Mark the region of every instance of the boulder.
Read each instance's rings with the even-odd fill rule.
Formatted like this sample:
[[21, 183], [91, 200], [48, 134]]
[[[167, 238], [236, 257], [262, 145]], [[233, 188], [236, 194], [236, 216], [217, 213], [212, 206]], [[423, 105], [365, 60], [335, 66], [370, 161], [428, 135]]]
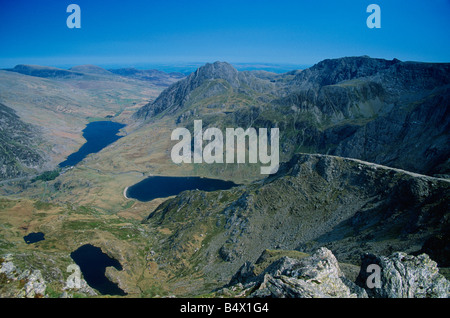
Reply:
[[[418, 256], [407, 255], [406, 253], [398, 252], [388, 257], [369, 254], [363, 255], [361, 269], [358, 277], [356, 283], [367, 291], [368, 295], [375, 298], [448, 298], [450, 290], [450, 284], [439, 272], [437, 265], [427, 254], [422, 254]], [[372, 275], [379, 275], [378, 279]], [[379, 269], [377, 274], [374, 268]], [[373, 284], [368, 284], [369, 280]], [[368, 285], [371, 285], [371, 289]]]

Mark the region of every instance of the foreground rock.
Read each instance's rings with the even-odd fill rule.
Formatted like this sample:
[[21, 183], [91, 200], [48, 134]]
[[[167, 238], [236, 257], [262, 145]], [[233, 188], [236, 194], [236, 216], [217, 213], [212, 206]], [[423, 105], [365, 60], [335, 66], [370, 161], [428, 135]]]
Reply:
[[0, 265], [0, 273], [2, 286], [11, 285], [11, 282], [17, 282], [17, 288], [8, 288], [11, 294], [3, 295], [7, 297], [24, 298], [39, 298], [44, 297], [47, 285], [42, 275], [40, 270], [26, 270], [22, 271], [15, 266], [12, 259], [12, 254], [7, 254]]
[[[13, 254], [7, 254], [0, 257], [0, 298], [42, 298], [55, 297], [54, 290], [55, 286], [60, 285], [61, 281], [55, 278], [48, 280], [44, 276], [48, 269], [42, 271], [39, 269], [27, 268], [23, 269], [23, 266], [17, 264]], [[57, 297], [66, 298], [72, 298], [75, 294], [79, 296], [98, 296], [97, 292], [89, 286], [83, 278], [79, 278], [79, 284], [75, 284], [74, 280], [68, 279], [62, 289], [57, 291]], [[57, 268], [50, 270], [58, 273]], [[52, 296], [48, 293], [53, 292]], [[50, 274], [47, 272], [47, 278]]]
[[257, 298], [342, 298], [367, 298], [366, 292], [348, 279], [343, 274], [335, 257], [330, 250], [324, 248], [320, 248], [311, 256], [300, 259], [296, 259], [285, 256], [274, 262], [265, 269], [261, 274], [257, 276], [253, 274], [252, 264], [248, 263], [244, 264], [231, 280], [229, 286], [225, 289], [219, 292], [225, 295], [230, 294], [230, 291], [237, 291], [240, 287], [241, 291], [240, 295], [246, 295]]
[[[362, 264], [356, 284], [344, 275], [337, 260], [331, 251], [326, 248], [320, 248], [313, 255], [299, 259], [283, 257], [273, 262], [259, 275], [255, 275], [255, 266], [249, 262], [245, 263], [233, 277], [228, 285], [217, 293], [226, 297], [275, 298], [404, 298], [448, 298], [450, 292], [449, 283], [438, 271], [436, 263], [425, 254], [416, 257], [402, 253], [396, 253], [388, 257], [380, 257], [369, 254], [364, 255]], [[371, 266], [377, 265], [380, 270], [379, 275], [375, 280], [376, 286], [367, 283], [373, 279]]]
[[402, 253], [395, 253], [388, 257], [378, 256], [371, 254], [367, 254], [363, 256], [361, 270], [357, 280], [358, 285], [362, 286], [367, 285], [367, 281], [374, 271], [367, 267], [374, 264], [380, 267], [380, 273], [378, 282], [374, 281], [375, 287], [366, 291], [370, 297], [383, 298], [448, 298], [450, 291], [450, 284], [439, 272], [437, 265], [427, 254], [422, 254], [418, 256], [413, 256]]

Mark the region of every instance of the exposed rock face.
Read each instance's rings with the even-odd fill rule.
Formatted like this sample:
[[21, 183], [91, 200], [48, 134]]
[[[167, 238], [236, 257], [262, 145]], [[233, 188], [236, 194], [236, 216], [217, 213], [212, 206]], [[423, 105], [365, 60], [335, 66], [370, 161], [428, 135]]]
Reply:
[[22, 176], [30, 172], [40, 169], [45, 162], [45, 158], [43, 154], [38, 151], [36, 146], [40, 140], [40, 132], [38, 128], [23, 122], [12, 109], [0, 103], [0, 180]]
[[[14, 263], [14, 255], [8, 254], [0, 257], [0, 293], [1, 297], [12, 298], [36, 298], [49, 297], [47, 287], [52, 282], [60, 285], [62, 276], [60, 270], [56, 268], [52, 269], [45, 269], [53, 272], [46, 275], [50, 277], [50, 281], [44, 278], [45, 270], [44, 272], [39, 269], [28, 268], [24, 269]], [[80, 276], [78, 283], [73, 279], [67, 279], [62, 288], [59, 297], [66, 298], [72, 297], [73, 293], [84, 294], [90, 296], [98, 296], [97, 292], [89, 286], [85, 280]]]
[[44, 297], [47, 285], [42, 275], [40, 270], [26, 270], [22, 271], [16, 267], [12, 260], [12, 255], [8, 254], [0, 265], [0, 275], [4, 275], [2, 278], [3, 282], [1, 283], [7, 285], [10, 281], [18, 281], [21, 288], [17, 290], [12, 289], [8, 291], [13, 294], [7, 295], [7, 297], [28, 298]]
[[317, 89], [323, 86], [329, 85], [333, 85], [338, 83], [356, 78], [371, 76], [400, 62], [399, 60], [395, 59], [391, 61], [382, 59], [376, 59], [365, 56], [359, 57], [347, 57], [336, 59], [329, 59], [322, 61], [310, 68], [302, 72], [295, 77], [293, 81], [298, 88], [303, 89]]
[[[358, 285], [365, 287], [370, 297], [383, 298], [448, 298], [450, 291], [450, 284], [443, 276], [439, 274], [436, 262], [432, 261], [428, 255], [424, 254], [417, 256], [412, 256], [405, 253], [397, 252], [388, 257], [367, 254], [363, 256], [362, 261], [361, 270], [357, 280]], [[373, 264], [378, 265], [381, 270], [378, 285], [371, 289], [367, 287], [367, 282], [373, 270], [367, 267]]]
[[[288, 257], [282, 257], [271, 264], [259, 275], [254, 274], [254, 265], [246, 262], [233, 277], [228, 285], [219, 291], [219, 294], [260, 298], [258, 297], [283, 298], [363, 298], [371, 297], [384, 298], [448, 298], [450, 290], [448, 281], [439, 273], [435, 263], [425, 253], [417, 257], [398, 252], [388, 257], [380, 257], [373, 255], [364, 255], [360, 273], [357, 279], [359, 286], [347, 278], [342, 272], [338, 262], [332, 252], [325, 248], [320, 248], [311, 256], [299, 259], [295, 259]], [[367, 283], [368, 276], [366, 267], [375, 264], [381, 267], [380, 286], [371, 289]]]
[[394, 60], [390, 61], [365, 57], [347, 57], [331, 60], [325, 60], [295, 76], [290, 85], [290, 93], [276, 102], [280, 105], [294, 105], [303, 113], [312, 114], [319, 124], [329, 126], [322, 131], [316, 131], [316, 137], [303, 141], [304, 145], [315, 148], [317, 152], [360, 159], [425, 174], [445, 174], [449, 172], [448, 159], [450, 154], [448, 133], [450, 125], [450, 96], [449, 86], [450, 80], [450, 64], [405, 62]]
[[299, 260], [292, 259], [288, 257], [284, 257], [270, 265], [263, 273], [263, 280], [259, 287], [249, 297], [293, 298], [350, 298], [363, 297], [367, 296], [364, 291], [345, 278], [340, 269], [337, 261], [333, 254], [327, 248], [320, 248], [312, 256]]

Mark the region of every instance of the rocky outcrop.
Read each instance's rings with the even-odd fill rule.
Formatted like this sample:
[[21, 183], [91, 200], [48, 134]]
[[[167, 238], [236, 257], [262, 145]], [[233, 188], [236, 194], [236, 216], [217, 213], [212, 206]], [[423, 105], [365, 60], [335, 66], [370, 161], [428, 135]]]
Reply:
[[36, 127], [26, 123], [21, 120], [14, 110], [0, 103], [0, 180], [13, 178], [23, 176], [40, 169], [45, 163], [45, 157], [41, 152], [37, 150], [37, 146], [41, 140], [41, 131]]
[[[44, 278], [45, 271], [31, 267], [23, 269], [23, 265], [16, 265], [13, 254], [7, 254], [0, 257], [0, 297], [5, 298], [40, 298], [55, 297], [55, 292], [59, 293], [57, 297], [66, 298], [72, 298], [74, 294], [90, 296], [98, 296], [97, 292], [89, 286], [85, 280], [81, 276], [81, 272], [79, 272], [80, 277], [76, 280], [69, 277], [59, 291], [53, 291], [53, 287], [61, 285], [61, 272], [58, 268], [46, 269], [52, 272], [47, 274], [48, 278]], [[49, 295], [47, 287], [52, 284], [52, 295]]]
[[[448, 298], [450, 290], [448, 281], [439, 273], [435, 263], [425, 253], [417, 257], [401, 253], [396, 253], [389, 257], [380, 257], [373, 255], [365, 255], [357, 281], [358, 285], [353, 282], [344, 275], [337, 260], [331, 251], [325, 248], [320, 248], [311, 256], [299, 259], [283, 257], [270, 264], [261, 274], [255, 276], [255, 266], [250, 263], [245, 263], [233, 277], [228, 285], [218, 291], [218, 295], [222, 295], [230, 297], [271, 298], [366, 298], [370, 297], [385, 298]], [[367, 283], [369, 276], [367, 267], [375, 264], [381, 268], [379, 285], [375, 288]]]
[[354, 298], [367, 296], [363, 289], [360, 288], [346, 278], [341, 271], [338, 263], [331, 251], [325, 248], [320, 248], [312, 256], [299, 260], [293, 259], [288, 257], [284, 257], [270, 265], [263, 273], [263, 280], [257, 289], [250, 294], [250, 297], [292, 298]]
[[12, 254], [7, 254], [0, 265], [0, 273], [3, 285], [7, 285], [11, 283], [11, 281], [18, 282], [18, 289], [10, 288], [8, 291], [9, 295], [3, 295], [7, 297], [22, 298], [39, 298], [44, 297], [47, 285], [42, 275], [40, 270], [21, 270], [14, 265], [12, 258]]
[[[362, 258], [361, 270], [357, 280], [358, 285], [366, 288], [367, 292], [370, 297], [381, 298], [448, 298], [450, 294], [450, 283], [440, 274], [436, 263], [426, 254], [422, 254], [418, 256], [407, 255], [406, 253], [397, 252], [388, 257], [369, 254], [365, 254]], [[379, 277], [371, 277], [377, 274], [373, 268], [368, 267], [374, 265], [378, 266], [379, 272]], [[372, 288], [367, 288], [367, 280], [372, 280]]]

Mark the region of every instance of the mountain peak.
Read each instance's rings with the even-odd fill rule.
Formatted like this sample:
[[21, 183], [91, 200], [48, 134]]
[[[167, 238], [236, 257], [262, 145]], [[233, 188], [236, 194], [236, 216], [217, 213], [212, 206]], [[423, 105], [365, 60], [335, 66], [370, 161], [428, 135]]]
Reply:
[[326, 59], [320, 62], [298, 74], [295, 78], [295, 80], [301, 87], [319, 85], [317, 86], [333, 85], [342, 81], [354, 79], [354, 78], [370, 76], [380, 71], [388, 68], [397, 63], [402, 63], [397, 59], [389, 60], [374, 58], [364, 55], [365, 56], [346, 57], [331, 59]]
[[137, 111], [134, 117], [146, 119], [163, 111], [170, 108], [172, 112], [182, 108], [189, 98], [190, 97], [190, 93], [209, 81], [218, 80], [225, 80], [231, 87], [236, 88], [240, 87], [238, 72], [230, 63], [217, 61], [213, 63], [208, 63], [198, 69], [187, 77], [177, 82], [162, 92], [160, 96], [152, 103], [147, 104]]
[[198, 69], [193, 73], [189, 76], [188, 80], [192, 81], [196, 83], [201, 82], [212, 79], [223, 79], [230, 83], [233, 87], [238, 85], [238, 72], [230, 63], [217, 61], [213, 63], [208, 63]]

